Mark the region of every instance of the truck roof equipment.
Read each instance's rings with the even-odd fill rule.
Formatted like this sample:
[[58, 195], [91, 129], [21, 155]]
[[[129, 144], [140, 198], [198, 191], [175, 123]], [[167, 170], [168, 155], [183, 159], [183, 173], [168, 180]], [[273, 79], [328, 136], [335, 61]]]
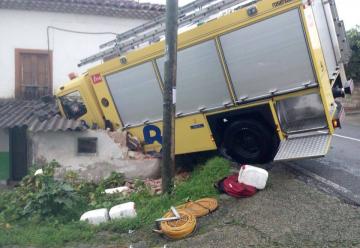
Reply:
[[[165, 29], [165, 15], [158, 17], [154, 20], [141, 25], [118, 35], [116, 39], [100, 45], [100, 50], [109, 46], [114, 46], [86, 58], [82, 59], [78, 65], [79, 67], [87, 64], [108, 58], [119, 56], [144, 44], [150, 44], [159, 41], [164, 37]], [[207, 20], [209, 20], [216, 15], [222, 13], [222, 11], [244, 8], [253, 4], [261, 0], [198, 0], [181, 7], [179, 11], [178, 25], [180, 33], [182, 28], [188, 28], [195, 24], [200, 25]]]

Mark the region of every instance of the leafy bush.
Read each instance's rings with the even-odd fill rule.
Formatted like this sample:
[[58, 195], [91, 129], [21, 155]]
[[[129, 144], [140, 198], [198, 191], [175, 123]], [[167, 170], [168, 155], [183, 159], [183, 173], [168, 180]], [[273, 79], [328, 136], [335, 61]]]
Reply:
[[80, 195], [68, 184], [63, 182], [55, 181], [53, 177], [49, 176], [40, 176], [36, 178], [39, 182], [39, 187], [37, 191], [31, 194], [28, 194], [27, 204], [23, 208], [23, 216], [34, 215], [38, 215], [42, 218], [51, 217], [58, 217], [65, 220], [78, 219], [80, 212], [84, 209], [85, 203]]
[[1, 200], [0, 205], [0, 220], [2, 219], [10, 222], [18, 220], [22, 218], [35, 218], [44, 219], [50, 217], [56, 217], [62, 221], [67, 221], [75, 218], [77, 219], [80, 212], [84, 209], [85, 203], [84, 199], [81, 195], [77, 193], [71, 185], [65, 182], [56, 181], [53, 176], [55, 167], [59, 164], [52, 162], [44, 167], [43, 170], [44, 174], [35, 176], [33, 175], [27, 175], [13, 191], [5, 192], [0, 195]]
[[117, 187], [125, 185], [125, 178], [123, 173], [112, 172], [110, 176], [100, 181], [98, 184], [93, 182], [87, 182], [80, 179], [79, 178], [78, 174], [72, 171], [68, 171], [65, 176], [65, 181], [71, 185], [79, 195], [81, 195], [85, 200], [87, 204], [87, 209], [106, 208], [110, 208], [113, 206], [123, 202], [126, 197], [124, 195], [120, 194], [109, 195], [104, 193], [105, 189]]
[[36, 167], [30, 170], [30, 174], [23, 178], [18, 187], [11, 191], [5, 192], [0, 194], [0, 222], [12, 222], [27, 218], [42, 220], [53, 218], [61, 222], [66, 222], [72, 220], [78, 220], [82, 212], [96, 208], [109, 208], [120, 203], [124, 202], [126, 197], [121, 194], [111, 195], [104, 194], [105, 189], [124, 185], [125, 181], [124, 175], [120, 173], [112, 172], [110, 176], [102, 181], [98, 184], [82, 181], [76, 172], [67, 172], [63, 182], [54, 179], [54, 170], [60, 165], [55, 161], [52, 162], [42, 167], [43, 175], [34, 176]]
[[347, 73], [349, 77], [353, 78], [356, 82], [360, 82], [360, 27], [358, 24], [356, 27], [352, 29], [347, 32], [347, 35], [352, 52], [352, 56], [348, 65], [347, 66]]
[[112, 172], [111, 175], [100, 182], [100, 187], [105, 188], [103, 189], [109, 188], [113, 188], [117, 187], [122, 186], [125, 184], [125, 179], [124, 174], [115, 172]]

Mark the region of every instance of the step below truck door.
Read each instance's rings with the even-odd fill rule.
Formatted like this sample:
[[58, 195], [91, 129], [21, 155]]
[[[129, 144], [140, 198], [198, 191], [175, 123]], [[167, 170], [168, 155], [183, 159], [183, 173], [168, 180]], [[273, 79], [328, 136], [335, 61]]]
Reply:
[[274, 159], [274, 161], [281, 161], [301, 159], [308, 158], [313, 158], [322, 157], [326, 155], [329, 149], [332, 137], [331, 134], [320, 132], [310, 133], [301, 135], [297, 135], [281, 141], [279, 149], [277, 154]]

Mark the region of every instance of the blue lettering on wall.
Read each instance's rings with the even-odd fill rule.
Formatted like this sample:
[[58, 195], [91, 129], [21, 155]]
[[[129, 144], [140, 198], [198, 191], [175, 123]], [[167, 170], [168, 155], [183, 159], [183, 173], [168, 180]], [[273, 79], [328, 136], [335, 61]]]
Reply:
[[144, 140], [146, 144], [152, 144], [156, 142], [156, 141], [162, 144], [162, 137], [160, 128], [154, 125], [146, 125], [145, 127], [144, 125], [143, 132]]

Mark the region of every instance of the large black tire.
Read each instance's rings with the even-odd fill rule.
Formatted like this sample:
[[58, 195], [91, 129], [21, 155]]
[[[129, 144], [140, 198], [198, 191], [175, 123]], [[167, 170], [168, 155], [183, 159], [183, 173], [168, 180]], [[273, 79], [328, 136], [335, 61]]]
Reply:
[[225, 130], [222, 147], [226, 154], [238, 163], [259, 164], [267, 163], [272, 161], [278, 149], [279, 141], [275, 131], [271, 131], [271, 129], [265, 125], [256, 120], [250, 119], [245, 120], [239, 120], [234, 122]]

